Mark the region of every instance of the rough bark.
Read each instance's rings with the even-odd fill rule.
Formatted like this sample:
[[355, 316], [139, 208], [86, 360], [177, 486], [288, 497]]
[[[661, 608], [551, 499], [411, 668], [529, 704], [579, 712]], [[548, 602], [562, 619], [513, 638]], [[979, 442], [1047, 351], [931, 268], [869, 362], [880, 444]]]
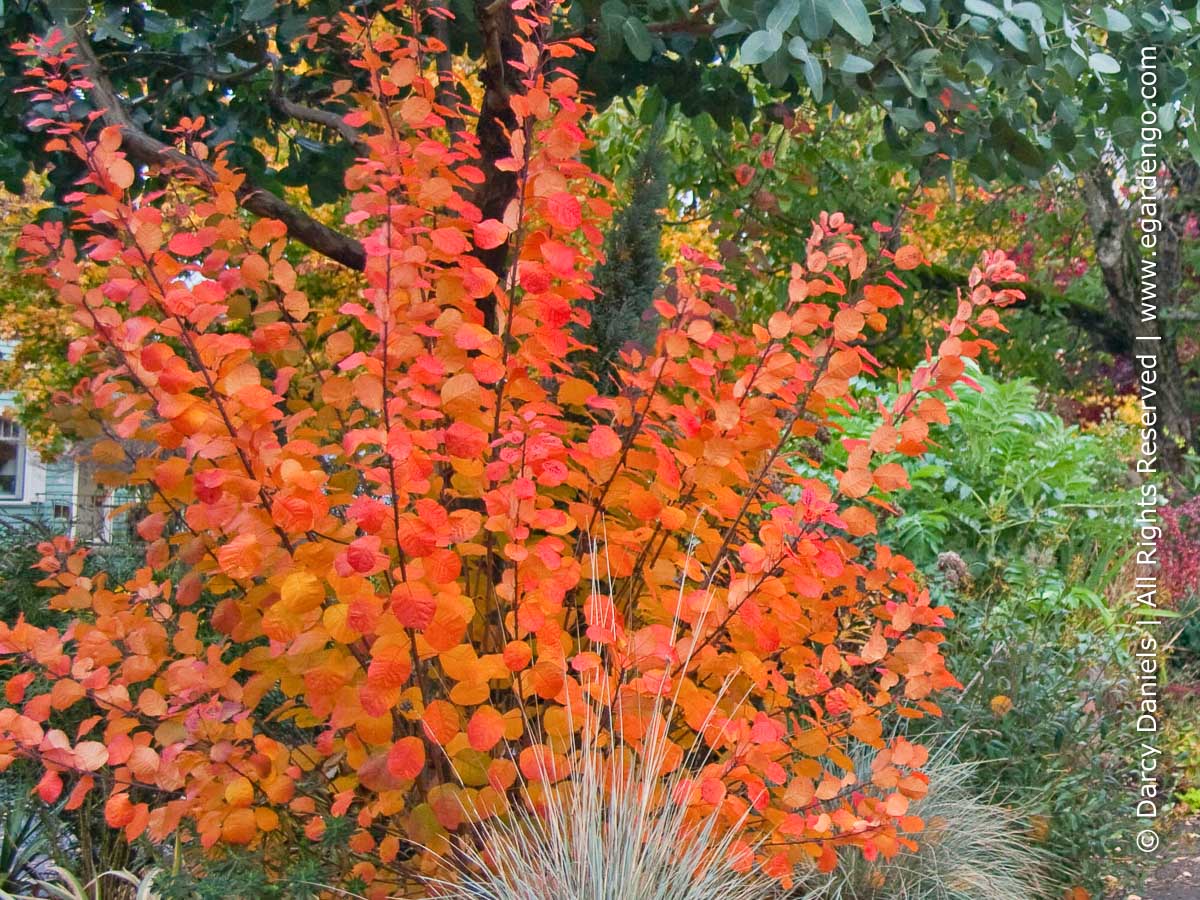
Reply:
[[427, 9], [427, 20], [430, 33], [443, 47], [436, 54], [437, 81], [435, 99], [438, 105], [452, 112], [445, 115], [447, 132], [456, 140], [463, 128], [463, 123], [460, 110], [461, 105], [455, 80], [452, 54], [450, 50], [450, 36], [449, 21], [452, 16], [446, 0], [430, 0]]
[[[484, 90], [476, 131], [481, 167], [485, 177], [472, 198], [484, 217], [503, 220], [508, 206], [517, 196], [519, 185], [518, 173], [497, 168], [497, 161], [511, 156], [510, 136], [518, 123], [511, 104], [512, 97], [524, 91], [521, 73], [512, 64], [521, 60], [521, 45], [517, 38], [517, 21], [510, 0], [477, 0], [476, 12], [484, 37], [484, 57], [481, 78]], [[493, 248], [477, 251], [476, 257], [503, 280], [507, 272], [511, 241]], [[493, 331], [496, 326], [495, 301], [481, 301], [486, 326]]]
[[[1173, 469], [1181, 465], [1181, 450], [1195, 446], [1195, 436], [1174, 333], [1169, 321], [1182, 279], [1179, 239], [1183, 224], [1178, 205], [1164, 190], [1159, 212], [1163, 226], [1159, 242], [1157, 264], [1157, 316], [1146, 318], [1141, 314], [1141, 254], [1134, 229], [1136, 210], [1122, 205], [1115, 188], [1113, 175], [1103, 164], [1085, 173], [1083, 181], [1086, 218], [1093, 236], [1096, 257], [1108, 295], [1109, 318], [1117, 327], [1125, 345], [1116, 352], [1154, 354], [1159, 364], [1155, 399], [1164, 436], [1163, 448], [1166, 464]], [[1192, 177], [1189, 186], [1194, 191], [1200, 178]], [[1189, 190], [1187, 183], [1173, 185], [1177, 189]]]

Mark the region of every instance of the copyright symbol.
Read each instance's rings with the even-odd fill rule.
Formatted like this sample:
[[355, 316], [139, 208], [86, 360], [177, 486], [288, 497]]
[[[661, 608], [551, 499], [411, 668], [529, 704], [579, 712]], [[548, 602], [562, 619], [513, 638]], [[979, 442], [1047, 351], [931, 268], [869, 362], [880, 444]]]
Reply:
[[1157, 833], [1151, 829], [1146, 829], [1139, 832], [1136, 837], [1136, 843], [1139, 849], [1145, 853], [1151, 853], [1158, 849], [1160, 843], [1160, 839]]

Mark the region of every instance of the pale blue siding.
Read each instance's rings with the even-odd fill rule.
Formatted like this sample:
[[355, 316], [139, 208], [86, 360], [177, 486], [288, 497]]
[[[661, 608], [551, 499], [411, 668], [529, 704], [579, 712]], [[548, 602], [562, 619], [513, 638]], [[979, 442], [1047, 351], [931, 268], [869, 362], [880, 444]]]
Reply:
[[[19, 441], [21, 445], [18, 483], [19, 487], [17, 496], [0, 495], [0, 527], [10, 528], [36, 525], [57, 533], [69, 532], [76, 515], [76, 481], [74, 459], [64, 458], [50, 462], [43, 461], [34, 450], [25, 444], [23, 432], [19, 432]], [[15, 423], [6, 416], [6, 435], [8, 459], [12, 460], [11, 451]], [[11, 407], [14, 397], [10, 394], [0, 394], [0, 414]]]
[[[0, 527], [18, 527], [36, 524], [56, 532], [68, 532], [76, 516], [75, 477], [75, 466], [73, 460], [66, 459], [43, 464], [34, 459], [26, 466], [24, 496], [19, 500], [0, 501]], [[34, 476], [34, 471], [39, 465], [43, 472]]]

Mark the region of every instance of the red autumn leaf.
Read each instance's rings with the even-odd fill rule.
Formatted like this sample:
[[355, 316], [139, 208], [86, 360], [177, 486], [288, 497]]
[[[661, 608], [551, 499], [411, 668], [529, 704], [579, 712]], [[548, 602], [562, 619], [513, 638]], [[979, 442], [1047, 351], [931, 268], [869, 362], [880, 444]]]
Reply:
[[621, 439], [613, 429], [607, 426], [596, 426], [588, 437], [588, 448], [590, 453], [598, 459], [602, 459], [614, 456], [620, 452], [622, 445]]
[[547, 212], [550, 222], [557, 227], [568, 230], [574, 230], [582, 224], [582, 209], [578, 199], [569, 193], [561, 191], [550, 195], [547, 199]]
[[432, 623], [437, 608], [435, 599], [426, 587], [419, 583], [402, 582], [394, 587], [391, 593], [391, 609], [402, 627], [423, 631]]
[[168, 249], [172, 252], [182, 256], [193, 257], [202, 253], [211, 245], [211, 240], [199, 233], [187, 232], [181, 232], [172, 236], [168, 242]]
[[384, 689], [400, 687], [407, 682], [412, 672], [411, 658], [401, 645], [390, 645], [384, 648], [379, 647], [373, 648], [372, 657], [367, 672], [368, 684]]
[[387, 769], [395, 777], [406, 780], [415, 779], [424, 769], [426, 757], [424, 743], [420, 738], [410, 736], [402, 738], [393, 744], [387, 755]]
[[555, 240], [543, 240], [540, 246], [541, 255], [553, 273], [561, 277], [569, 277], [573, 274], [577, 257], [577, 251], [568, 245]]
[[509, 229], [502, 223], [495, 219], [486, 219], [473, 226], [474, 241], [477, 247], [484, 250], [498, 248], [507, 241], [510, 233]]
[[58, 772], [53, 769], [47, 769], [36, 785], [36, 791], [39, 797], [44, 803], [51, 804], [55, 803], [61, 795], [63, 788], [63, 782]]
[[532, 653], [527, 641], [510, 641], [505, 647], [503, 653], [503, 659], [506, 666], [511, 672], [520, 672], [528, 666], [532, 657]]
[[504, 732], [504, 721], [500, 712], [490, 706], [482, 706], [477, 709], [471, 717], [467, 727], [467, 733], [470, 744], [473, 749], [484, 752], [489, 751], [502, 740]]
[[488, 436], [486, 432], [465, 422], [456, 422], [447, 429], [445, 439], [446, 450], [450, 455], [465, 459], [480, 456], [488, 446]]
[[379, 571], [386, 563], [386, 557], [380, 551], [380, 540], [372, 535], [354, 540], [347, 548], [345, 552], [345, 558], [351, 570], [364, 574], [369, 574]]

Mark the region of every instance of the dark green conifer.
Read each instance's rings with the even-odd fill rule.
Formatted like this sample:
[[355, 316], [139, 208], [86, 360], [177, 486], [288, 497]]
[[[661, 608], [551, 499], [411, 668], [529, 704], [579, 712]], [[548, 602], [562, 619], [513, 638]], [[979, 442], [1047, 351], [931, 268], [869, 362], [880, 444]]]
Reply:
[[659, 286], [663, 267], [660, 249], [663, 207], [667, 196], [666, 154], [662, 145], [664, 121], [661, 117], [651, 128], [631, 170], [625, 189], [629, 202], [615, 214], [605, 241], [605, 260], [595, 269], [595, 283], [600, 296], [591, 306], [592, 321], [589, 327], [581, 330], [580, 339], [594, 349], [585, 352], [586, 363], [598, 374], [598, 383], [605, 393], [616, 393], [617, 385], [610, 374], [621, 350], [631, 343], [646, 346], [652, 341], [654, 329], [647, 319], [654, 293]]

